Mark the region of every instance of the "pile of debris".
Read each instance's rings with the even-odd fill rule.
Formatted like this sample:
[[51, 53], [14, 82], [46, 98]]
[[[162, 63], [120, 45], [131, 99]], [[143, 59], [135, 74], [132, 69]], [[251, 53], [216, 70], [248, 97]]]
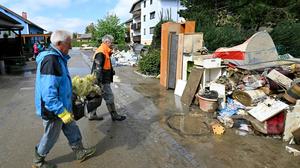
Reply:
[[114, 52], [111, 58], [113, 66], [136, 66], [137, 64], [138, 59], [138, 55], [137, 55], [132, 51], [128, 50], [130, 51], [118, 51]]
[[274, 43], [268, 33], [264, 32], [260, 32], [255, 34], [243, 44], [230, 48], [220, 48], [208, 59], [204, 59], [200, 65], [194, 66], [190, 74], [181, 98], [184, 103], [190, 105], [194, 98], [202, 111], [207, 112], [214, 112], [216, 115], [216, 120], [211, 125], [212, 129], [215, 134], [223, 134], [229, 128], [236, 128], [236, 132], [240, 135], [254, 134], [280, 137], [285, 141], [290, 142], [286, 149], [296, 155], [300, 155], [300, 151], [290, 145], [295, 144], [300, 144], [300, 59], [296, 59], [289, 55], [278, 56]]

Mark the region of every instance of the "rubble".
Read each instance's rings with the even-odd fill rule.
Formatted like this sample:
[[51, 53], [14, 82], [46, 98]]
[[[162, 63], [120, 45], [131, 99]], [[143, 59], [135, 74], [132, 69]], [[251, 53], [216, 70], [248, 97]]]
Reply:
[[137, 55], [132, 51], [128, 50], [130, 51], [119, 51], [115, 52], [112, 56], [112, 62], [113, 66], [136, 66], [137, 64], [138, 59], [138, 55]]
[[[236, 129], [236, 134], [244, 136], [248, 134], [253, 134], [277, 137], [281, 137], [285, 142], [293, 139], [300, 144], [300, 59], [293, 58], [291, 55], [287, 54], [280, 56], [278, 55], [271, 37], [265, 32], [259, 32], [242, 44], [231, 48], [222, 48], [217, 50], [212, 56], [208, 58], [204, 56], [197, 64], [193, 66], [192, 72], [196, 69], [204, 73], [194, 77], [191, 72], [187, 83], [188, 83], [182, 95], [192, 95], [199, 100], [199, 107], [202, 112], [214, 112], [218, 121], [211, 125], [214, 134], [221, 135], [225, 133], [225, 128], [230, 129]], [[208, 103], [208, 98], [204, 96], [207, 91], [218, 93], [214, 100], [216, 107], [212, 102]], [[291, 152], [298, 154], [293, 148], [287, 146], [286, 149]], [[191, 88], [198, 88], [198, 93], [191, 92]], [[193, 58], [189, 60], [197, 60]]]

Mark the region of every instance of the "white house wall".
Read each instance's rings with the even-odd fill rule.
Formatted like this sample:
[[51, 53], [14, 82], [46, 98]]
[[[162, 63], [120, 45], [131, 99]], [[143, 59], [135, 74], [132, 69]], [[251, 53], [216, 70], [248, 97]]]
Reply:
[[[159, 21], [159, 9], [161, 9], [161, 1], [159, 0], [153, 0], [153, 2], [150, 6], [150, 0], [144, 0], [141, 4], [141, 18], [142, 22], [141, 27], [141, 44], [150, 44], [152, 40], [152, 34], [150, 34], [150, 27], [155, 27], [155, 26]], [[150, 20], [150, 14], [151, 12], [155, 12], [155, 18]], [[146, 7], [144, 7], [144, 1], [146, 1]], [[146, 20], [144, 22], [144, 16], [146, 16]], [[145, 30], [145, 34], [144, 32]]]
[[[136, 31], [132, 29], [131, 28], [130, 34], [134, 36], [136, 36], [141, 35], [141, 32], [140, 31]], [[141, 17], [137, 18], [133, 18], [133, 20], [132, 24], [136, 24], [140, 22], [141, 22]], [[140, 4], [136, 4], [135, 9], [134, 7], [133, 11], [137, 11], [137, 10], [141, 9], [141, 4], [139, 3]]]
[[[163, 13], [163, 17], [167, 17], [167, 10], [171, 11], [171, 17], [174, 22], [178, 22], [180, 18], [176, 11], [178, 11], [183, 8], [180, 4], [180, 0], [153, 0], [152, 4], [150, 6], [150, 0], [145, 0], [141, 2], [141, 44], [151, 44], [153, 34], [150, 34], [150, 29], [151, 27], [155, 27], [156, 25], [160, 20], [161, 16], [161, 12]], [[155, 18], [150, 20], [150, 14], [151, 12], [155, 12]], [[144, 7], [144, 1], [146, 1], [146, 7]], [[144, 15], [146, 15], [146, 21], [144, 21]], [[144, 29], [145, 31], [147, 33], [144, 33]]]
[[174, 22], [178, 22], [180, 18], [178, 12], [181, 8], [182, 10], [183, 8], [180, 4], [180, 0], [161, 0], [161, 4], [164, 12], [164, 16], [167, 17], [167, 10], [171, 11], [171, 18]]

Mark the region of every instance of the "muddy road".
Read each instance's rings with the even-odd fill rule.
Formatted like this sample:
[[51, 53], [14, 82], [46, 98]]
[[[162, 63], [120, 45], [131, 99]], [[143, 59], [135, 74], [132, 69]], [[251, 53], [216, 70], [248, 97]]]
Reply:
[[[51, 162], [56, 163], [58, 167], [71, 168], [91, 168], [95, 167], [116, 168], [191, 168], [195, 167], [204, 168], [287, 168], [298, 168], [300, 164], [300, 159], [289, 154], [285, 150], [285, 145], [281, 140], [250, 135], [242, 136], [235, 134], [234, 130], [227, 130], [223, 136], [213, 136], [206, 127], [196, 124], [209, 121], [212, 116], [200, 113], [197, 107], [188, 108], [180, 103], [180, 98], [174, 96], [173, 91], [160, 87], [158, 79], [146, 78], [135, 73], [135, 67], [115, 67], [116, 72], [115, 81], [112, 86], [115, 96], [115, 100], [118, 112], [127, 115], [127, 120], [120, 122], [112, 122], [104, 102], [96, 113], [106, 118], [102, 121], [91, 121], [82, 117], [78, 122], [83, 138], [83, 143], [87, 146], [97, 146], [96, 155], [82, 163], [74, 162], [74, 155], [62, 133], [58, 141], [46, 159]], [[30, 72], [4, 76], [0, 76], [0, 150], [0, 168], [20, 168], [31, 167], [33, 156], [34, 147], [42, 135], [43, 129], [41, 119], [35, 116], [34, 101], [34, 84], [35, 76], [34, 71]], [[167, 123], [167, 119], [174, 114], [187, 114], [192, 112], [199, 120], [186, 120], [185, 130], [203, 129], [204, 133], [198, 136], [185, 136], [170, 128]], [[71, 52], [72, 57], [69, 65], [71, 74], [85, 75], [90, 72], [86, 57], [87, 53], [83, 56], [78, 49]]]

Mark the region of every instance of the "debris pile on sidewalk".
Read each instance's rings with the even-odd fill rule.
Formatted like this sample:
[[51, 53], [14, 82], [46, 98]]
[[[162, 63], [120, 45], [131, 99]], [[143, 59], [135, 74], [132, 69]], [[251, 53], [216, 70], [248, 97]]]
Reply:
[[[216, 122], [211, 125], [213, 133], [221, 135], [229, 128], [235, 128], [237, 134], [241, 135], [254, 134], [278, 137], [279, 135], [285, 141], [292, 141], [296, 144], [300, 144], [300, 59], [296, 59], [287, 54], [284, 56], [278, 56], [274, 43], [268, 33], [264, 32], [260, 32], [255, 34], [243, 44], [230, 48], [221, 48], [211, 55], [209, 59], [204, 59], [198, 65], [194, 65], [186, 84], [181, 98], [182, 102], [188, 105], [192, 104], [191, 96], [199, 101], [194, 101], [203, 112], [212, 112], [216, 113]], [[300, 155], [300, 151], [287, 145], [286, 149], [296, 155]]]
[[125, 52], [127, 51], [118, 51], [114, 53], [113, 54], [111, 60], [112, 58], [112, 62], [113, 66], [136, 66], [137, 64], [138, 59], [138, 55], [137, 55], [132, 51], [128, 50], [130, 51]]

